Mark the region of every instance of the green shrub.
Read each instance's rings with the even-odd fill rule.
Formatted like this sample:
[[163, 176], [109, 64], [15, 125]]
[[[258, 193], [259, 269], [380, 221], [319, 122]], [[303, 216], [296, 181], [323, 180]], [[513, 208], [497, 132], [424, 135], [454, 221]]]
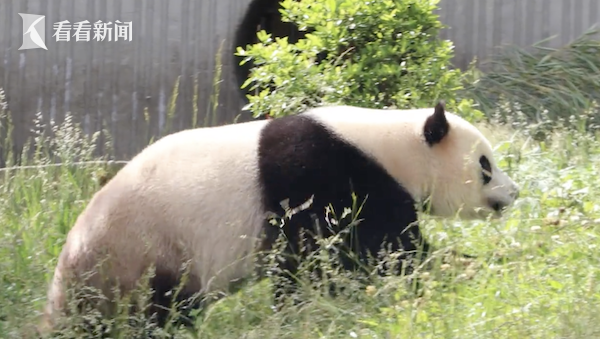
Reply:
[[460, 88], [460, 70], [454, 70], [449, 67], [453, 52], [452, 41], [438, 39], [439, 30], [443, 27], [434, 11], [439, 0], [380, 0], [376, 1], [354, 0], [283, 0], [281, 4], [282, 21], [295, 23], [306, 35], [295, 43], [290, 43], [287, 37], [274, 39], [264, 31], [257, 32], [259, 42], [246, 48], [238, 47], [236, 55], [244, 57], [241, 64], [251, 61], [253, 65], [247, 80], [241, 87], [249, 89], [249, 108], [255, 116], [268, 114], [274, 117], [296, 113], [300, 110], [326, 103], [335, 103], [377, 108], [395, 107], [402, 108], [430, 106], [440, 99], [446, 100], [450, 109], [455, 107], [454, 91]]

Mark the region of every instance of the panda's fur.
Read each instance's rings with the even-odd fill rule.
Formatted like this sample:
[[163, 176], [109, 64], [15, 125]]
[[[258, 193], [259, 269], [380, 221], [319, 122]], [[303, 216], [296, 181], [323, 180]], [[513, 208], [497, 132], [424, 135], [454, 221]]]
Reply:
[[[144, 271], [151, 265], [157, 270], [151, 286], [156, 290], [154, 301], [161, 305], [169, 301], [163, 294], [178, 283], [182, 262], [190, 260], [188, 281], [179, 295], [185, 297], [199, 291], [227, 290], [231, 282], [247, 277], [254, 268], [251, 254], [258, 249], [269, 248], [280, 230], [264, 221], [268, 212], [284, 215], [281, 202], [287, 199], [290, 207], [301, 205], [312, 198], [312, 204], [286, 222], [282, 230], [292, 243], [299, 239], [298, 230], [314, 226], [313, 214], [324, 225], [325, 207], [331, 204], [337, 214], [353, 204], [352, 193], [364, 204], [359, 217], [362, 221], [356, 226], [358, 253], [379, 252], [385, 239], [393, 249], [415, 250], [414, 240], [423, 240], [417, 226], [411, 226], [417, 219], [416, 205], [429, 198], [431, 213], [441, 216], [457, 215], [466, 218], [482, 218], [492, 213], [497, 215], [517, 197], [516, 184], [495, 165], [490, 144], [476, 128], [458, 116], [445, 112], [442, 103], [433, 108], [413, 110], [380, 110], [341, 106], [316, 108], [295, 116], [215, 127], [186, 130], [166, 136], [149, 146], [136, 156], [96, 193], [69, 233], [50, 285], [45, 315], [49, 325], [65, 305], [66, 276], [78, 277], [96, 269], [99, 260], [104, 260], [103, 275], [95, 274], [86, 282], [111, 296], [111, 283], [116, 283], [124, 292], [133, 289]], [[489, 161], [491, 173], [482, 169], [483, 156]], [[289, 261], [286, 268], [293, 270], [294, 265]], [[256, 242], [263, 234], [266, 241]]]

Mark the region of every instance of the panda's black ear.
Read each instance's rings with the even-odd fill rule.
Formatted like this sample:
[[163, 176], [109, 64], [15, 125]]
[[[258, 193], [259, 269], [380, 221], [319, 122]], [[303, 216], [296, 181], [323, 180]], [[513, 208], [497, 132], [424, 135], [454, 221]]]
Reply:
[[445, 115], [445, 102], [440, 100], [434, 109], [434, 113], [426, 119], [424, 126], [424, 136], [426, 141], [429, 146], [432, 146], [437, 143], [441, 142], [448, 132], [450, 127]]

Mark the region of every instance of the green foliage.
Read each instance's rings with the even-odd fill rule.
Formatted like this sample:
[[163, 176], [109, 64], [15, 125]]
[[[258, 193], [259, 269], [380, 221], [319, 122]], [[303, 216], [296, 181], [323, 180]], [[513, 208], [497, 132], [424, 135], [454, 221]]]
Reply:
[[[589, 135], [566, 129], [560, 130], [545, 142], [535, 142], [510, 129], [493, 125], [493, 133], [483, 130], [492, 140], [500, 167], [507, 170], [521, 187], [521, 198], [502, 219], [475, 221], [441, 220], [421, 215], [424, 233], [436, 248], [449, 249], [478, 256], [475, 260], [465, 261], [435, 253], [427, 270], [418, 270], [422, 289], [417, 296], [409, 287], [405, 278], [392, 277], [376, 279], [372, 286], [362, 290], [353, 278], [336, 272], [331, 279], [348, 289], [340, 298], [330, 299], [308, 289], [301, 295], [306, 304], [287, 307], [277, 314], [271, 310], [272, 298], [268, 281], [249, 285], [239, 293], [223, 299], [198, 316], [194, 327], [188, 331], [173, 327], [166, 331], [174, 338], [511, 338], [597, 338], [600, 334], [600, 258], [597, 254], [600, 233], [600, 193], [593, 188], [600, 186], [597, 169], [600, 164], [600, 142]], [[72, 162], [59, 166], [50, 166], [47, 153], [41, 151], [37, 158], [27, 163], [31, 167], [0, 171], [0, 313], [0, 338], [24, 338], [23, 331], [35, 323], [45, 300], [48, 283], [68, 230], [99, 186], [93, 179], [108, 169], [100, 162], [86, 166]], [[92, 148], [77, 125], [68, 121], [54, 128], [60, 138], [51, 141], [39, 135], [39, 141], [56, 145], [54, 154], [64, 160], [97, 161], [91, 154]], [[161, 338], [145, 317], [134, 315], [116, 319], [113, 325], [119, 333], [111, 333], [111, 338], [142, 338], [149, 331]], [[90, 338], [77, 333], [71, 327], [54, 338]], [[67, 320], [74, 327], [82, 320], [74, 317]], [[470, 105], [465, 101], [464, 112], [470, 112]]]
[[456, 113], [468, 121], [473, 122], [479, 122], [485, 119], [485, 115], [483, 112], [479, 110], [474, 108], [475, 105], [472, 99], [461, 99], [459, 103], [456, 106]]
[[376, 1], [354, 0], [305, 0], [301, 1], [285, 0], [281, 4], [282, 20], [295, 23], [300, 30], [308, 33], [296, 43], [290, 43], [287, 37], [274, 39], [264, 31], [257, 32], [259, 42], [246, 48], [238, 47], [236, 55], [244, 57], [241, 63], [254, 62], [249, 77], [242, 87], [250, 90], [248, 108], [257, 116], [268, 114], [275, 117], [296, 113], [300, 110], [326, 103], [335, 103], [377, 108], [393, 107], [408, 108], [430, 106], [440, 99], [446, 100], [450, 109], [454, 108], [454, 91], [460, 88], [460, 71], [449, 68], [453, 47], [452, 42], [438, 38], [439, 31], [443, 27], [434, 11], [439, 0], [380, 0]]
[[[571, 42], [558, 48], [542, 47], [543, 40], [530, 47], [508, 46], [501, 49], [493, 58], [488, 66], [490, 71], [480, 74], [477, 70], [465, 73], [465, 96], [474, 99], [487, 114], [500, 116], [506, 120], [514, 117], [514, 112], [520, 112], [529, 124], [536, 124], [536, 128], [533, 132], [541, 137], [558, 125], [567, 125], [581, 130], [581, 132], [598, 131], [600, 126], [600, 91], [600, 43], [598, 36], [600, 29], [592, 28], [582, 34]], [[509, 110], [499, 107], [507, 103], [511, 106]]]
[[[597, 169], [600, 165], [600, 141], [575, 129], [560, 128], [545, 142], [535, 142], [520, 132], [494, 124], [492, 133], [484, 131], [492, 141], [500, 167], [507, 170], [521, 188], [521, 197], [502, 219], [475, 221], [441, 220], [421, 215], [424, 233], [435, 247], [476, 255], [476, 259], [467, 261], [445, 256], [443, 252], [434, 253], [429, 267], [417, 271], [422, 286], [416, 295], [404, 276], [380, 278], [364, 289], [351, 277], [337, 271], [330, 278], [347, 289], [338, 299], [331, 299], [307, 288], [301, 295], [306, 304], [286, 307], [276, 314], [271, 310], [272, 296], [268, 281], [250, 284], [239, 293], [225, 298], [199, 314], [192, 329], [169, 328], [162, 333], [140, 314], [120, 314], [115, 320], [101, 319], [118, 331], [109, 333], [111, 338], [147, 338], [150, 331], [157, 338], [403, 338], [595, 338], [600, 335], [600, 260], [597, 254], [600, 233], [600, 194], [594, 187], [600, 186]], [[55, 139], [37, 133], [33, 160], [24, 160], [23, 166], [0, 170], [0, 312], [0, 338], [24, 338], [36, 321], [44, 303], [48, 284], [66, 236], [78, 216], [99, 186], [97, 178], [113, 172], [104, 159], [95, 158], [93, 143], [68, 116], [62, 124], [51, 124]], [[65, 321], [71, 326], [53, 338], [91, 338], [75, 332], [82, 319], [74, 316]], [[457, 111], [475, 121], [483, 114], [472, 108], [472, 101], [464, 100], [457, 105]], [[5, 113], [2, 99], [0, 94], [0, 116]], [[55, 165], [52, 160], [60, 160], [63, 165]]]

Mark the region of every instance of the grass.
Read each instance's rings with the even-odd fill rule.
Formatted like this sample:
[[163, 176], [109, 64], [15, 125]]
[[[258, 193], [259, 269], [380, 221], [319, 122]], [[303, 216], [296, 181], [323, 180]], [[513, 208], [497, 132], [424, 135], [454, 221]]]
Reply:
[[[600, 232], [600, 193], [593, 187], [600, 187], [600, 140], [576, 130], [558, 129], [549, 141], [537, 142], [508, 127], [481, 126], [496, 146], [496, 157], [521, 186], [522, 194], [517, 204], [502, 220], [470, 222], [438, 220], [423, 215], [422, 224], [426, 234], [437, 248], [450, 248], [479, 256], [474, 261], [439, 262], [441, 255], [434, 255], [432, 269], [418, 272], [425, 286], [419, 297], [409, 292], [402, 278], [382, 278], [366, 290], [356, 288], [349, 279], [350, 296], [331, 299], [306, 291], [307, 305], [285, 308], [280, 314], [272, 311], [268, 281], [250, 285], [238, 293], [222, 300], [199, 316], [193, 330], [170, 329], [177, 338], [542, 338], [591, 338], [600, 336], [600, 278], [598, 249]], [[37, 141], [55, 146], [54, 156], [63, 160], [63, 166], [49, 166], [50, 160], [43, 153], [26, 163], [30, 168], [2, 169], [0, 177], [0, 338], [21, 338], [24, 330], [36, 321], [44, 302], [47, 285], [68, 230], [99, 186], [98, 180], [109, 169], [102, 160], [93, 157], [93, 143], [87, 140], [78, 126], [67, 119], [62, 125], [54, 127], [56, 138], [46, 140], [41, 134]], [[117, 338], [136, 337], [128, 332], [126, 324]], [[76, 165], [72, 161], [87, 162], [97, 160], [101, 162], [86, 166]]]
[[[575, 124], [559, 126], [543, 141], [533, 140], [529, 116], [511, 105], [495, 102], [492, 109], [504, 120], [508, 117], [519, 118], [504, 125], [480, 126], [496, 147], [496, 158], [521, 187], [521, 198], [502, 220], [464, 222], [453, 220], [440, 220], [422, 215], [422, 225], [425, 234], [436, 248], [456, 250], [478, 256], [475, 260], [442, 259], [442, 252], [433, 254], [431, 268], [416, 272], [424, 286], [418, 295], [412, 294], [404, 278], [381, 278], [366, 289], [359, 287], [351, 278], [341, 275], [333, 277], [348, 286], [349, 294], [333, 300], [308, 290], [304, 292], [305, 305], [288, 307], [278, 313], [272, 312], [269, 280], [250, 284], [238, 293], [225, 298], [198, 315], [193, 329], [168, 328], [167, 332], [177, 338], [526, 338], [594, 338], [600, 336], [600, 269], [598, 252], [600, 243], [600, 192], [593, 187], [600, 187], [600, 141], [588, 130]], [[45, 301], [47, 287], [68, 230], [108, 174], [119, 168], [94, 154], [95, 136], [90, 141], [68, 115], [64, 123], [52, 127], [55, 137], [36, 135], [36, 145], [45, 145], [53, 150], [51, 157], [46, 148], [35, 148], [33, 159], [25, 160], [16, 169], [10, 161], [0, 174], [0, 338], [21, 338], [37, 320]], [[112, 338], [142, 338], [141, 333], [151, 330], [146, 320], [133, 314], [134, 322], [117, 319], [119, 332]], [[586, 109], [594, 105], [585, 100], [585, 104], [560, 113], [564, 116], [588, 116]], [[213, 97], [207, 107], [207, 122], [214, 119], [217, 99]], [[60, 338], [83, 338], [68, 330], [55, 337]], [[546, 122], [555, 119], [547, 112], [536, 113]], [[194, 112], [198, 113], [198, 103], [194, 99]], [[5, 113], [6, 106], [0, 105], [0, 113]], [[172, 96], [177, 97], [177, 83]], [[74, 324], [79, 320], [74, 318], [68, 321]], [[199, 123], [194, 115], [193, 126]]]
[[538, 126], [539, 129], [546, 130], [553, 127], [555, 122], [569, 123], [570, 115], [587, 111], [589, 116], [586, 122], [586, 129], [597, 129], [600, 116], [597, 103], [600, 99], [597, 89], [600, 85], [600, 67], [600, 40], [598, 39], [600, 28], [592, 27], [571, 42], [555, 49], [543, 45], [551, 38], [540, 41], [532, 46], [522, 47], [512, 45], [504, 46], [496, 52], [487, 66], [493, 71], [481, 74], [475, 69], [465, 82], [465, 95], [475, 100], [483, 111], [490, 112], [495, 110], [499, 102], [506, 99], [527, 117], [530, 123], [539, 123], [540, 112], [544, 112], [549, 118], [544, 126]]

